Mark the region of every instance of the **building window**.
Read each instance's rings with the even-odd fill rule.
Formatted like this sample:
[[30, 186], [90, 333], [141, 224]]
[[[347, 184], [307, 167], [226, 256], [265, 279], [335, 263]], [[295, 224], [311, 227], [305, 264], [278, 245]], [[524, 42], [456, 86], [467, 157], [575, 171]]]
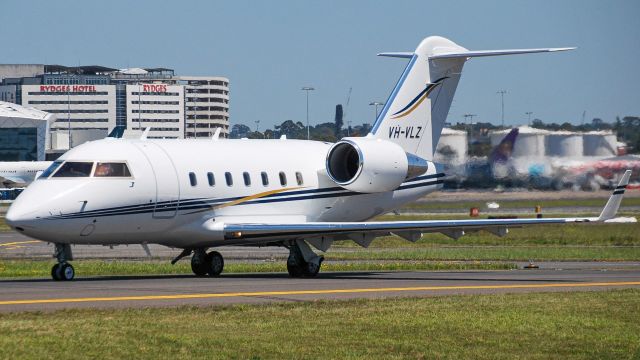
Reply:
[[215, 178], [213, 173], [212, 172], [208, 172], [207, 175], [209, 186], [215, 186]]
[[269, 184], [268, 176], [266, 172], [261, 172], [261, 177], [263, 186], [268, 186]]
[[250, 174], [247, 172], [243, 172], [244, 185], [249, 186], [251, 185], [251, 181]]
[[232, 174], [229, 172], [225, 172], [225, 179], [228, 186], [232, 186], [233, 185], [233, 181]]
[[285, 186], [287, 185], [287, 181], [286, 174], [284, 172], [280, 172], [279, 175], [280, 182], [281, 186]]
[[191, 172], [190, 171], [189, 176], [191, 186], [195, 186], [197, 185], [197, 181], [195, 173]]
[[303, 176], [302, 176], [301, 172], [297, 172], [295, 173], [296, 177], [297, 185], [300, 186], [302, 186], [304, 182], [303, 180]]

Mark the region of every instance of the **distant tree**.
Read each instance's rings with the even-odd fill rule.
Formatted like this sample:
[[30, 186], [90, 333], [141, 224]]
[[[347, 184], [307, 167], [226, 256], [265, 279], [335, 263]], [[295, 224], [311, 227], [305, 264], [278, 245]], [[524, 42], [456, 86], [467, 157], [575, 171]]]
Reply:
[[247, 134], [251, 132], [250, 128], [247, 126], [243, 124], [235, 124], [234, 126], [233, 124], [230, 134], [230, 138], [236, 138], [234, 139], [240, 138], [247, 137]]
[[604, 122], [602, 119], [598, 118], [593, 118], [591, 124], [594, 130], [601, 130], [604, 123]]
[[563, 130], [571, 131], [574, 130], [573, 127], [573, 125], [567, 122], [565, 122], [559, 127]]
[[532, 122], [531, 127], [540, 129], [544, 129], [546, 126], [544, 122], [542, 120], [538, 119], [534, 119]]

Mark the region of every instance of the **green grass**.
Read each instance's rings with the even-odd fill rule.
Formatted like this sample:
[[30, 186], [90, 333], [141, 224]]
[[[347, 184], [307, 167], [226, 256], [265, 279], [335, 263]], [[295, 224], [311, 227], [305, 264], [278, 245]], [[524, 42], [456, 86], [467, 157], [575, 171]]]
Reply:
[[[185, 261], [172, 265], [166, 260], [125, 261], [91, 260], [79, 260], [71, 262], [78, 276], [110, 276], [133, 275], [169, 275], [192, 274], [189, 262]], [[407, 270], [504, 270], [517, 268], [516, 264], [500, 262], [461, 262], [439, 261], [428, 262], [420, 261], [363, 261], [365, 262], [333, 263], [325, 262], [322, 266], [322, 271], [384, 271]], [[53, 261], [33, 260], [0, 260], [0, 278], [48, 278]], [[285, 261], [280, 262], [258, 263], [229, 263], [225, 265], [224, 273], [242, 273], [275, 272], [287, 273]]]
[[[508, 235], [501, 238], [485, 232], [468, 233], [456, 241], [440, 233], [427, 234], [420, 240], [414, 243], [395, 237], [384, 237], [374, 240], [370, 247], [420, 247], [431, 246], [435, 244], [450, 245], [498, 245], [502, 246], [545, 245], [620, 246], [640, 246], [640, 222], [635, 223], [609, 224], [578, 224], [556, 225], [540, 225], [521, 228], [511, 228]], [[446, 219], [469, 219], [465, 216], [437, 215], [422, 216], [386, 215], [375, 219], [382, 221], [435, 220]], [[350, 241], [337, 242], [336, 245], [347, 247], [355, 247], [359, 245]]]
[[538, 261], [640, 261], [640, 247], [568, 247], [546, 246], [518, 247], [514, 246], [502, 247], [490, 247], [468, 246], [461, 247], [433, 246], [426, 246], [421, 248], [405, 249], [401, 248], [395, 249], [385, 249], [381, 251], [339, 251], [329, 252], [326, 257], [333, 260], [406, 261], [414, 261], [418, 263], [422, 261], [525, 261], [533, 260]]
[[[543, 210], [550, 208], [563, 207], [603, 207], [608, 198], [590, 198], [588, 199], [568, 199], [546, 200], [507, 200], [498, 202], [501, 209], [525, 208], [529, 208], [533, 210], [535, 206], [540, 205]], [[411, 203], [401, 208], [405, 210], [435, 211], [456, 209], [468, 211], [472, 207], [477, 207], [481, 209], [486, 208], [487, 200], [451, 202], [447, 201], [432, 201], [427, 200]], [[640, 206], [640, 197], [625, 197], [622, 202], [621, 206]]]
[[518, 358], [537, 359], [638, 359], [640, 353], [640, 289], [592, 292], [477, 295], [418, 298], [327, 301], [257, 305], [100, 310], [86, 309], [47, 312], [0, 314], [0, 357], [10, 359], [71, 358], [189, 359], [193, 358], [282, 359], [320, 358], [325, 359], [361, 358], [370, 359], [421, 359], [425, 358], [508, 359]]

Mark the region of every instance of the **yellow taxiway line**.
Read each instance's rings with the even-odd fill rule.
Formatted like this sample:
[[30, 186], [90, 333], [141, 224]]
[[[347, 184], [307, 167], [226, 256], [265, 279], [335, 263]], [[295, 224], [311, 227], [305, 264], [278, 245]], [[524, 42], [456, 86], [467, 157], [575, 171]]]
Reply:
[[311, 290], [276, 291], [248, 292], [214, 293], [188, 294], [162, 295], [128, 296], [100, 297], [74, 298], [44, 299], [33, 299], [0, 301], [0, 305], [17, 305], [40, 304], [63, 303], [102, 302], [111, 301], [133, 301], [156, 300], [199, 299], [241, 297], [274, 296], [295, 295], [351, 294], [362, 293], [395, 292], [426, 291], [459, 290], [482, 290], [505, 289], [532, 289], [555, 288], [598, 287], [640, 285], [640, 281], [633, 282], [604, 282], [582, 283], [559, 283], [537, 284], [491, 285], [449, 286], [405, 287], [375, 288], [339, 289]]
[[38, 243], [42, 242], [37, 240], [34, 240], [30, 241], [23, 241], [6, 243], [2, 243], [1, 242], [0, 247], [5, 246], [9, 247], [10, 246], [25, 244], [34, 243]]

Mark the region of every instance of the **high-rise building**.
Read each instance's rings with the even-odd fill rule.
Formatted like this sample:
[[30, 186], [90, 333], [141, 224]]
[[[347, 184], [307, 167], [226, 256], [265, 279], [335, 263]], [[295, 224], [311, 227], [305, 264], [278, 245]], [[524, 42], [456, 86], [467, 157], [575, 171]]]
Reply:
[[217, 128], [221, 128], [221, 136], [226, 137], [229, 131], [229, 80], [223, 77], [177, 76], [171, 68], [137, 68], [120, 70], [101, 66], [87, 66], [69, 67], [57, 65], [19, 64], [0, 65], [0, 101], [11, 102], [55, 114], [57, 118], [50, 128], [51, 143], [54, 147], [66, 143], [66, 148], [76, 146], [86, 141], [104, 137], [116, 125], [135, 131], [150, 128], [149, 138], [209, 137]]

